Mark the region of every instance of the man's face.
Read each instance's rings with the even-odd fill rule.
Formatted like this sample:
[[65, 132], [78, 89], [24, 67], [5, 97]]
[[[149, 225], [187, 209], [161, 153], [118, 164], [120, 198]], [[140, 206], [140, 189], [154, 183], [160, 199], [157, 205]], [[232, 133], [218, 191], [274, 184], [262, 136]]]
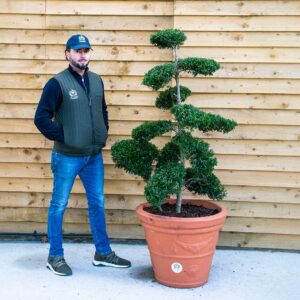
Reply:
[[90, 60], [91, 54], [91, 49], [85, 48], [81, 48], [83, 49], [73, 50], [75, 49], [70, 49], [70, 51], [66, 51], [66, 56], [72, 66], [76, 67], [81, 70], [85, 70], [88, 65]]

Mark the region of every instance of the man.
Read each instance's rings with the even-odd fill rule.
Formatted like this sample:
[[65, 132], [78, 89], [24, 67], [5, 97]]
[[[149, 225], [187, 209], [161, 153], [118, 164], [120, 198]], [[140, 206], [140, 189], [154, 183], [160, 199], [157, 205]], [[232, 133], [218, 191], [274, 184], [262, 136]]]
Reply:
[[50, 246], [47, 268], [57, 275], [72, 275], [72, 271], [64, 259], [64, 253], [62, 245], [62, 225], [64, 212], [67, 206], [68, 200], [76, 175], [80, 177], [85, 189], [88, 202], [88, 210], [91, 230], [96, 250], [93, 262], [94, 266], [131, 267], [130, 261], [120, 258], [112, 251], [107, 233], [104, 209], [104, 194], [103, 190], [104, 180], [104, 171], [102, 149], [106, 143], [109, 128], [107, 108], [104, 95], [104, 86], [101, 77], [87, 69], [92, 51], [88, 38], [80, 33], [70, 37], [66, 44], [65, 56], [69, 63], [69, 67], [49, 80], [46, 84], [36, 111], [34, 122], [36, 126], [45, 137], [55, 142], [51, 155], [51, 169], [54, 177], [52, 197], [48, 213], [48, 235]]

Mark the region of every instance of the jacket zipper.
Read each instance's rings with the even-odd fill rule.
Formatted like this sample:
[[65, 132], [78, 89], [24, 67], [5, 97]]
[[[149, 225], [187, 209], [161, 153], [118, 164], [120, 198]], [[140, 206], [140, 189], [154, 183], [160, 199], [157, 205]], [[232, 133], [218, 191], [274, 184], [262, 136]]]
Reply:
[[82, 81], [84, 88], [86, 94], [88, 98], [88, 102], [90, 111], [91, 122], [92, 124], [92, 143], [94, 146], [95, 142], [95, 134], [94, 123], [92, 111], [92, 105], [91, 98], [87, 90], [87, 88], [84, 81], [84, 79], [82, 76]]

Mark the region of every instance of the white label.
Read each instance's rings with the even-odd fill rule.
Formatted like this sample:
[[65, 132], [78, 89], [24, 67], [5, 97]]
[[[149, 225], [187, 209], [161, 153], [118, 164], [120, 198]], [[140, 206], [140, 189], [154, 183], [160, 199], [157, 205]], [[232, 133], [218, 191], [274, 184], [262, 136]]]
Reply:
[[86, 42], [85, 37], [81, 35], [79, 37], [79, 42], [83, 43]]
[[183, 268], [181, 264], [177, 262], [174, 262], [171, 266], [171, 268], [174, 273], [178, 273], [182, 272]]

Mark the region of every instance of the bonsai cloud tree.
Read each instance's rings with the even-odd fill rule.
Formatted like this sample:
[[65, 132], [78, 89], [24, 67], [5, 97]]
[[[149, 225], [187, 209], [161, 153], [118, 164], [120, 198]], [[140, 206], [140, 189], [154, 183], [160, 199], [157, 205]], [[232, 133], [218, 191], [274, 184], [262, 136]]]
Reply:
[[[144, 193], [147, 200], [153, 207], [162, 211], [162, 204], [172, 195], [176, 195], [176, 213], [180, 214], [182, 206], [182, 193], [183, 188], [200, 195], [207, 195], [210, 199], [219, 200], [223, 199], [226, 194], [225, 189], [218, 178], [212, 173], [217, 163], [214, 153], [206, 142], [192, 135], [193, 131], [200, 130], [204, 132], [215, 131], [227, 133], [234, 129], [237, 124], [236, 122], [201, 110], [190, 104], [184, 104], [185, 100], [191, 95], [191, 90], [187, 87], [180, 85], [179, 80], [180, 74], [184, 72], [190, 73], [195, 77], [199, 75], [211, 75], [220, 68], [219, 64], [211, 59], [192, 57], [178, 59], [178, 47], [183, 44], [186, 39], [185, 34], [178, 29], [166, 29], [151, 35], [150, 42], [161, 49], [168, 48], [173, 50], [174, 61], [156, 66], [146, 73], [143, 80], [143, 84], [157, 91], [162, 88], [174, 78], [176, 82], [176, 86], [160, 91], [155, 103], [156, 108], [170, 111], [174, 117], [172, 120], [163, 120], [145, 123], [132, 130], [132, 139], [117, 141], [111, 148], [112, 158], [118, 168], [123, 168], [126, 172], [141, 176], [146, 183]], [[172, 138], [159, 150], [151, 141], [152, 139], [169, 132], [173, 132]], [[189, 167], [186, 167], [186, 161], [190, 162]]]

